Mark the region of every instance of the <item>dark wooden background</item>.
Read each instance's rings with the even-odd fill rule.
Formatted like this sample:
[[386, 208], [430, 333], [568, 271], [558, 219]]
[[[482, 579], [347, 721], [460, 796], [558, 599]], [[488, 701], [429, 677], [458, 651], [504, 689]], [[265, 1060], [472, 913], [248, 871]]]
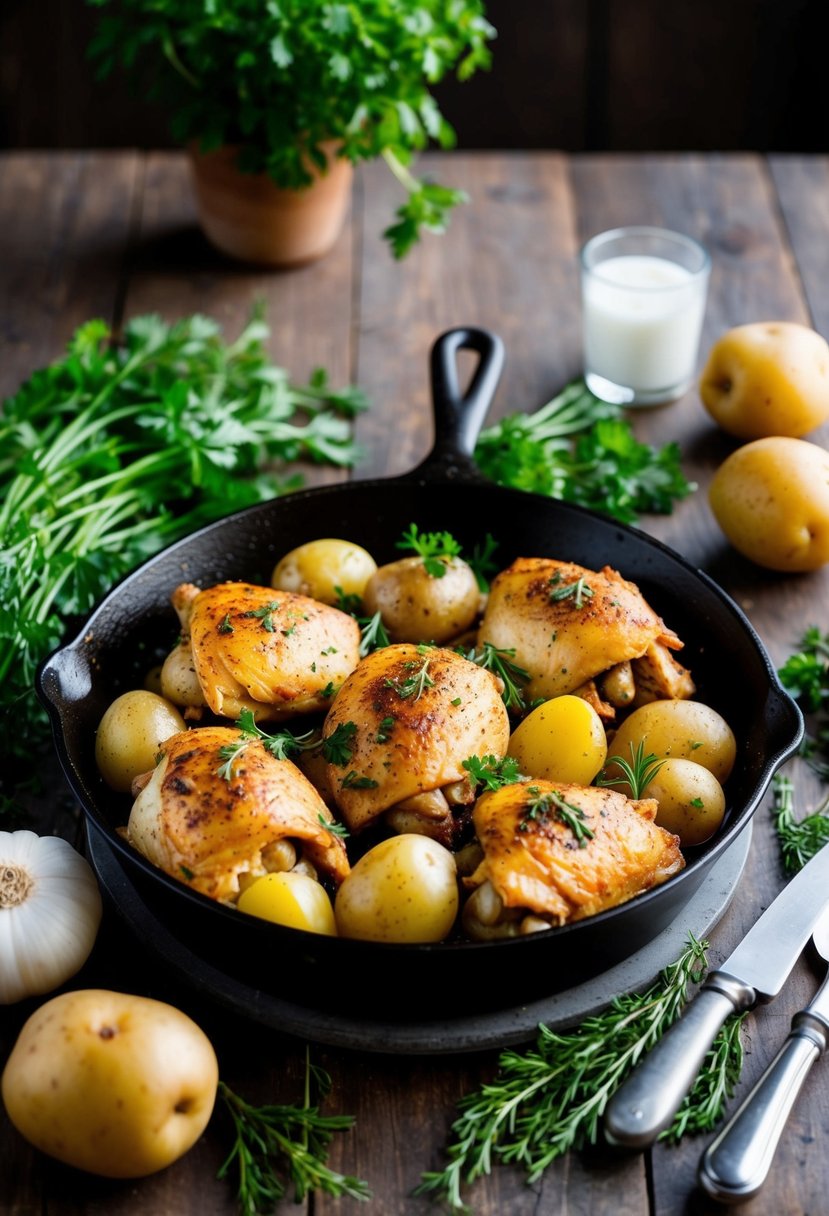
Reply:
[[[828, 113], [823, 59], [829, 10], [825, 0], [488, 0], [487, 13], [498, 31], [492, 71], [461, 86], [448, 81], [437, 94], [464, 147], [582, 150], [699, 150], [824, 151]], [[0, 0], [0, 148], [166, 147], [170, 144], [165, 115], [129, 88], [124, 79], [96, 83], [84, 54], [97, 15], [82, 0]]]

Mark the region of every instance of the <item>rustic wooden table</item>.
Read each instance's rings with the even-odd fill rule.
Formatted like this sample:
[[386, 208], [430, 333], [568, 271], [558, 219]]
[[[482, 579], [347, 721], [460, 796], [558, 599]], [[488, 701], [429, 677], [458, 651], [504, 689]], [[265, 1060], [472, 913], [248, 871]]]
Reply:
[[[535, 408], [581, 369], [577, 250], [587, 235], [622, 224], [651, 223], [694, 234], [712, 251], [713, 271], [703, 347], [731, 325], [757, 319], [801, 320], [829, 334], [829, 160], [751, 156], [564, 156], [556, 154], [456, 154], [439, 165], [442, 176], [471, 195], [445, 239], [427, 238], [403, 265], [394, 265], [378, 236], [396, 204], [394, 185], [377, 165], [358, 175], [349, 225], [332, 254], [317, 266], [269, 275], [229, 264], [210, 251], [198, 234], [184, 161], [179, 155], [117, 154], [9, 155], [0, 162], [0, 391], [9, 394], [30, 371], [57, 356], [75, 326], [93, 315], [113, 321], [152, 310], [169, 318], [204, 310], [235, 333], [258, 298], [267, 304], [272, 356], [299, 378], [324, 364], [336, 382], [358, 381], [374, 404], [356, 426], [367, 455], [356, 475], [391, 474], [412, 466], [430, 446], [427, 352], [437, 333], [459, 323], [489, 326], [504, 337], [508, 361], [493, 413]], [[312, 1057], [330, 1072], [334, 1087], [327, 1109], [356, 1115], [355, 1129], [336, 1140], [332, 1162], [370, 1181], [374, 1197], [368, 1205], [313, 1196], [306, 1206], [317, 1215], [363, 1211], [413, 1214], [428, 1211], [428, 1202], [410, 1197], [423, 1169], [439, 1168], [455, 1102], [495, 1072], [497, 1052], [438, 1058], [364, 1054], [316, 1045]], [[680, 403], [636, 415], [636, 433], [652, 442], [680, 441], [686, 469], [701, 488], [670, 517], [646, 519], [641, 525], [714, 575], [745, 609], [778, 664], [793, 649], [805, 626], [825, 620], [829, 573], [784, 578], [753, 569], [729, 549], [712, 521], [704, 490], [713, 469], [730, 449], [691, 392]], [[196, 1147], [173, 1168], [139, 1183], [110, 1183], [83, 1176], [38, 1157], [0, 1115], [0, 1211], [1, 1215], [216, 1216], [235, 1211], [231, 1190], [214, 1178], [225, 1148], [224, 1129], [214, 1121]], [[704, 1143], [690, 1139], [677, 1148], [657, 1147], [647, 1155], [617, 1156], [600, 1147], [559, 1161], [530, 1189], [519, 1172], [502, 1166], [468, 1192], [477, 1213], [672, 1214], [718, 1210], [695, 1190], [695, 1168]], [[160, 975], [152, 960], [108, 910], [99, 944], [77, 983], [146, 992], [176, 1002], [205, 1027], [216, 1045], [224, 1079], [254, 1100], [297, 1101], [301, 1093], [305, 1045], [226, 1014]], [[787, 1127], [770, 1180], [747, 1214], [827, 1212], [829, 1165], [820, 1143], [829, 1126], [824, 1064], [815, 1069]], [[712, 963], [724, 957], [784, 882], [767, 806], [758, 811], [749, 863], [731, 908], [712, 936]], [[758, 1075], [787, 1031], [790, 1017], [816, 987], [816, 971], [805, 957], [781, 997], [746, 1022], [747, 1059], [741, 1091]], [[77, 838], [77, 819], [56, 794], [39, 827]], [[29, 1006], [1, 1011], [0, 1060], [9, 1049]], [[801, 810], [819, 793], [807, 774], [797, 772]]]

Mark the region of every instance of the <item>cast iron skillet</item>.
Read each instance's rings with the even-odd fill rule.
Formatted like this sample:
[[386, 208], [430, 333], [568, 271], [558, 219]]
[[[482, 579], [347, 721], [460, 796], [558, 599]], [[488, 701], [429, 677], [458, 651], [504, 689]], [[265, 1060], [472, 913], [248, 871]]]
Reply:
[[[310, 1006], [396, 1018], [507, 1007], [563, 989], [597, 974], [639, 949], [679, 915], [711, 865], [744, 829], [778, 766], [795, 750], [803, 731], [799, 710], [780, 686], [763, 646], [742, 612], [707, 576], [646, 534], [567, 504], [495, 486], [480, 477], [472, 461], [474, 443], [494, 393], [503, 363], [503, 346], [496, 336], [477, 329], [457, 329], [440, 336], [431, 353], [436, 443], [422, 465], [402, 476], [306, 490], [234, 514], [171, 546], [121, 581], [96, 609], [75, 639], [47, 659], [39, 674], [38, 690], [50, 713], [60, 760], [99, 846], [104, 841], [150, 908], [200, 956], [249, 984]], [[333, 534], [363, 544], [379, 562], [395, 559], [394, 543], [411, 520], [428, 530], [450, 529], [467, 551], [489, 530], [498, 541], [502, 568], [518, 556], [553, 556], [597, 569], [607, 563], [638, 584], [646, 598], [687, 643], [681, 657], [695, 675], [699, 699], [717, 708], [731, 724], [739, 742], [738, 762], [727, 786], [729, 808], [724, 826], [710, 843], [686, 853], [687, 867], [665, 884], [590, 919], [526, 937], [497, 942], [390, 945], [321, 937], [246, 917], [193, 892], [154, 867], [120, 838], [115, 828], [128, 820], [129, 798], [106, 789], [93, 762], [95, 730], [106, 707], [119, 692], [142, 685], [144, 673], [168, 651], [178, 631], [169, 596], [184, 579], [205, 586], [232, 578], [267, 584], [275, 561], [293, 546]], [[458, 386], [457, 357], [460, 349], [475, 351], [480, 359], [465, 395]]]

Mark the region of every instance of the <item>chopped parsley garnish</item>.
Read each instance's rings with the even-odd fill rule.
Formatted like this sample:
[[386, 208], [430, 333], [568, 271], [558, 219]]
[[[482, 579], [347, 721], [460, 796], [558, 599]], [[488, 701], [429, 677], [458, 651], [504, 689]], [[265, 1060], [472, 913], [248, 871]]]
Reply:
[[473, 755], [462, 762], [462, 766], [477, 786], [482, 786], [487, 790], [497, 790], [506, 785], [517, 783], [522, 780], [517, 761], [511, 757], [507, 756], [500, 759], [494, 755], [489, 754], [483, 756]]
[[257, 609], [247, 611], [241, 614], [245, 618], [255, 618], [261, 621], [262, 628], [269, 632], [275, 632], [275, 626], [273, 620], [273, 614], [280, 606], [278, 601], [273, 601]]
[[185, 879], [191, 880], [195, 877], [194, 873], [190, 868], [183, 864], [180, 864], [180, 870]]
[[393, 730], [396, 719], [392, 716], [386, 716], [379, 722], [377, 733], [375, 737], [375, 742], [382, 744], [388, 741]]
[[341, 783], [341, 788], [346, 789], [364, 789], [377, 788], [378, 782], [368, 777], [360, 775], [352, 770], [346, 774]]
[[696, 797], [690, 800], [690, 805], [695, 808], [700, 809], [704, 807], [704, 800], [700, 797]]
[[333, 697], [338, 690], [332, 681], [329, 681], [327, 685], [321, 691], [319, 695], [325, 699], [329, 699]]
[[224, 617], [218, 626], [218, 632], [221, 634], [230, 634], [234, 632], [234, 628], [230, 620], [228, 612]]
[[330, 736], [323, 739], [321, 747], [325, 759], [330, 763], [337, 766], [344, 766], [351, 760], [354, 739], [357, 729], [356, 724], [352, 721], [348, 721], [337, 726]]

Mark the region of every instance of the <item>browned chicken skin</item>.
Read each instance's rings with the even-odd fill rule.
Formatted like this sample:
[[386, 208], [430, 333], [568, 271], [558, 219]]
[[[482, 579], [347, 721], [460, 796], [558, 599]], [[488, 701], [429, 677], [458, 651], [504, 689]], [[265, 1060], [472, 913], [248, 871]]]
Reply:
[[441, 648], [399, 644], [380, 649], [363, 659], [338, 693], [324, 724], [323, 735], [329, 739], [339, 727], [354, 726], [345, 763], [328, 765], [328, 779], [335, 799], [350, 830], [357, 832], [394, 807], [397, 830], [422, 830], [425, 821], [432, 820], [432, 834], [441, 839], [441, 829], [450, 827], [453, 803], [471, 802], [474, 794], [461, 763], [473, 754], [505, 756], [509, 738], [509, 721], [495, 676], [452, 651]]
[[[494, 579], [479, 633], [479, 643], [489, 642], [500, 650], [515, 649], [515, 663], [530, 672], [531, 678], [526, 687], [526, 699], [549, 698], [578, 691], [602, 673], [645, 655], [683, 647], [679, 638], [647, 604], [637, 587], [608, 566], [595, 572], [573, 563], [544, 558], [520, 558]], [[672, 660], [675, 669], [685, 674], [690, 691], [672, 695], [691, 695], [694, 686], [687, 672]], [[629, 698], [622, 693], [622, 704]]]
[[[549, 926], [577, 921], [619, 904], [664, 881], [684, 866], [677, 837], [653, 823], [658, 804], [652, 799], [633, 801], [614, 790], [538, 780], [510, 785], [480, 797], [472, 816], [484, 858], [466, 884], [475, 888], [489, 882], [503, 910], [534, 914]], [[586, 831], [581, 840], [569, 821], [573, 817]], [[554, 799], [561, 799], [570, 809], [561, 813]]]
[[303, 595], [237, 582], [225, 582], [202, 591], [188, 583], [177, 588], [172, 599], [182, 622], [183, 639], [168, 658], [162, 671], [162, 692], [177, 705], [205, 704], [217, 715], [236, 719], [243, 708], [249, 708], [258, 720], [276, 720], [328, 708], [332, 695], [359, 661], [360, 629], [353, 617]]
[[262, 875], [270, 869], [290, 869], [291, 849], [336, 883], [344, 879], [350, 868], [342, 840], [327, 827], [333, 817], [312, 785], [290, 761], [275, 759], [256, 738], [250, 740], [222, 776], [222, 747], [236, 747], [245, 739], [238, 730], [226, 727], [203, 727], [174, 735], [160, 746], [161, 760], [133, 804], [127, 832], [129, 841], [161, 869], [205, 895], [218, 900], [233, 901], [239, 894], [240, 878]]

